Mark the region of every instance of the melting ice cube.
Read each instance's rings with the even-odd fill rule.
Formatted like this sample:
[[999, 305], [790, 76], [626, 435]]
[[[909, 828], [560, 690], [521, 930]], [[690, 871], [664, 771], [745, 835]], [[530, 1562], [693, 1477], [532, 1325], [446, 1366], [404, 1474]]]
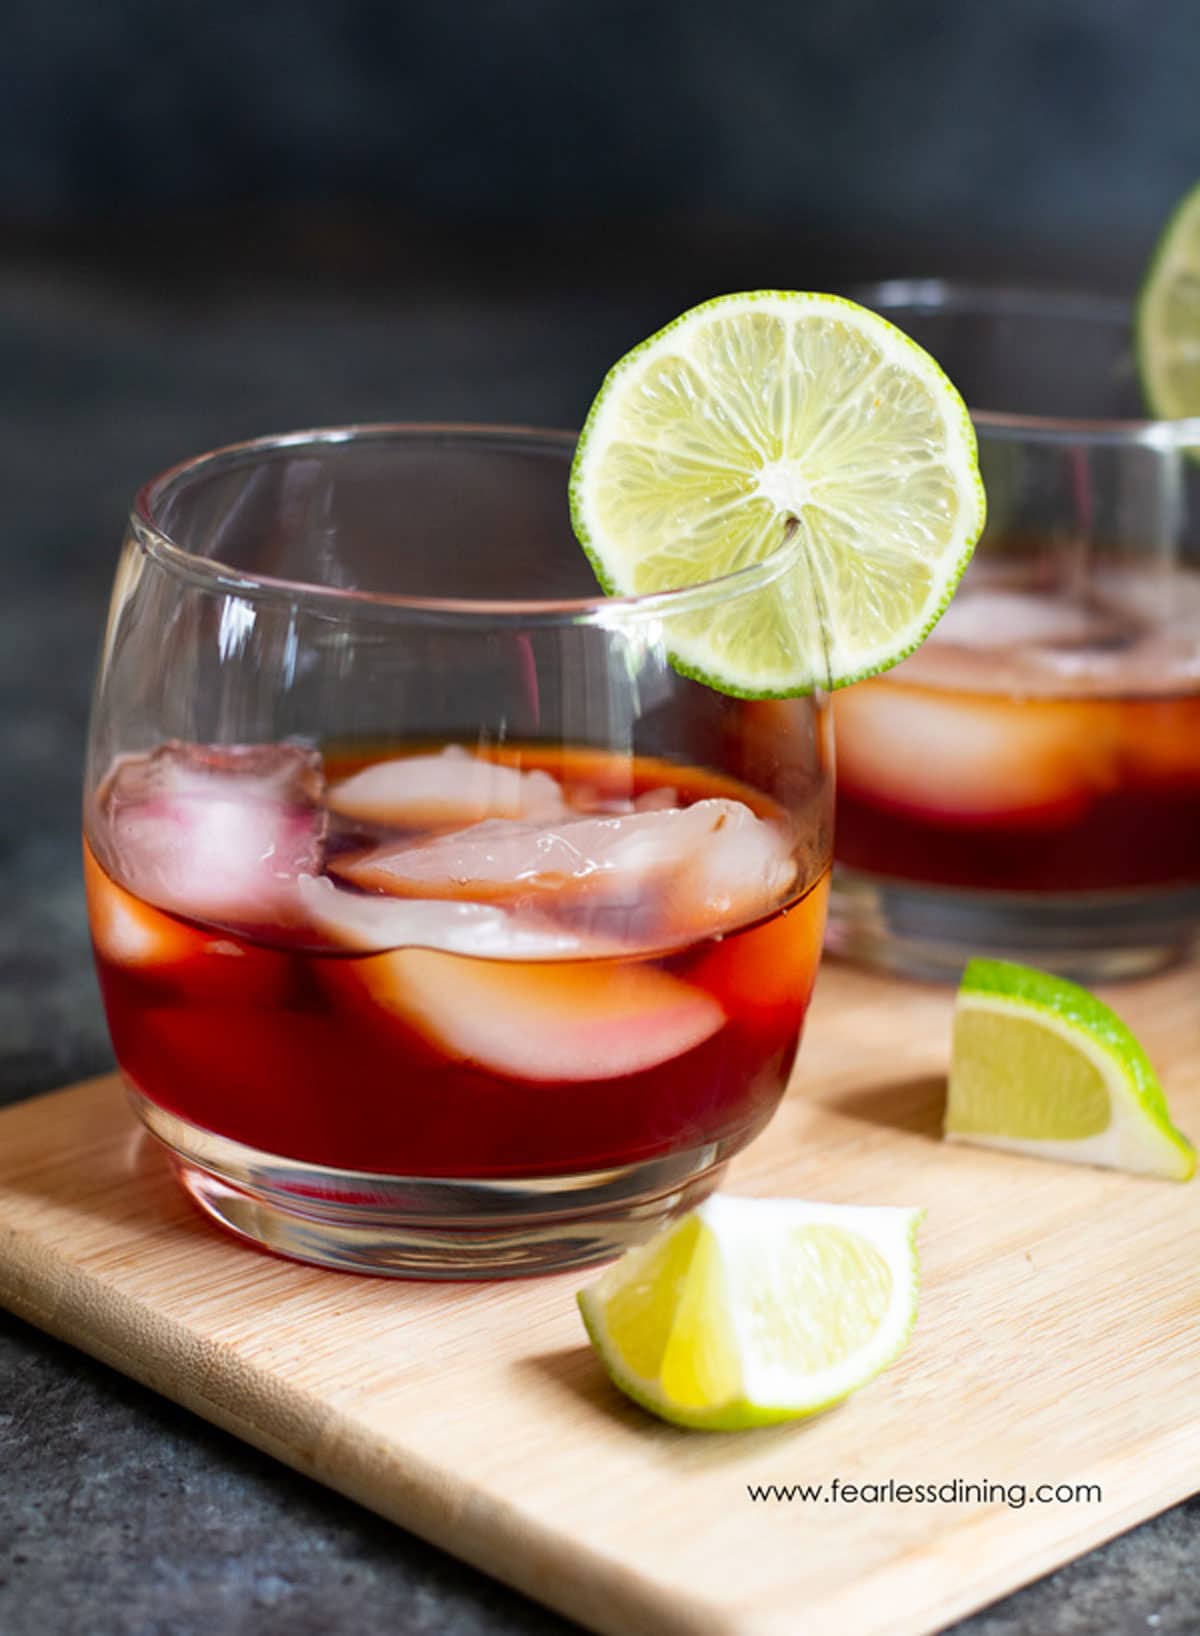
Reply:
[[779, 902], [794, 879], [797, 868], [782, 830], [737, 801], [713, 797], [686, 807], [608, 817], [568, 817], [555, 824], [492, 820], [435, 839], [406, 845], [387, 844], [331, 864], [334, 871], [358, 885], [403, 897], [517, 904], [539, 898], [557, 913], [569, 912], [572, 905], [595, 899], [634, 908], [647, 899], [669, 904], [671, 922], [697, 935], [758, 917]]
[[836, 701], [839, 788], [904, 809], [967, 818], [993, 818], [1060, 809], [1064, 815], [1111, 782], [1116, 773], [1111, 746], [1106, 714], [1085, 702], [1052, 699], [1031, 703], [1018, 699], [912, 689], [881, 682], [846, 690]]
[[935, 630], [934, 645], [950, 644], [987, 649], [1074, 646], [1086, 641], [1092, 633], [1109, 629], [1116, 615], [1103, 618], [1097, 611], [1065, 596], [989, 588], [972, 592], [966, 589], [953, 599]]
[[117, 877], [130, 891], [149, 902], [197, 919], [259, 927], [294, 923], [300, 911], [294, 887], [299, 875], [320, 870], [326, 819], [319, 802], [324, 784], [320, 754], [293, 746], [210, 747], [168, 743], [147, 756], [120, 758], [99, 792], [102, 826], [97, 842]]
[[361, 894], [338, 887], [327, 877], [299, 876], [297, 890], [310, 924], [319, 932], [347, 948], [365, 952], [410, 948], [425, 948], [505, 960], [528, 960], [613, 952], [598, 945], [586, 944], [579, 935], [551, 924], [522, 922], [495, 905], [441, 900], [404, 899]]
[[583, 1081], [612, 1078], [643, 1071], [688, 1051], [714, 1034], [726, 1019], [716, 998], [650, 965], [509, 965], [408, 949], [356, 963], [373, 1002], [401, 1017], [444, 1054], [510, 1077], [536, 1081]]
[[712, 799], [683, 810], [689, 818], [703, 808], [703, 827], [693, 819], [698, 832], [694, 851], [685, 859], [676, 894], [676, 916], [686, 916], [698, 931], [714, 924], [731, 925], [746, 922], [767, 912], [778, 904], [796, 879], [797, 863], [779, 826], [758, 817], [741, 802]]
[[193, 1003], [249, 1010], [286, 1005], [293, 980], [291, 962], [287, 953], [250, 945], [219, 932], [183, 924], [171, 915], [124, 890], [104, 872], [88, 846], [84, 848], [84, 872], [91, 932], [98, 954], [117, 965], [186, 983], [186, 991]]
[[679, 805], [678, 792], [674, 787], [659, 786], [642, 793], [633, 800], [632, 806], [635, 811], [643, 812], [669, 810]]
[[462, 827], [490, 818], [553, 819], [566, 809], [559, 782], [542, 770], [525, 771], [472, 755], [460, 746], [451, 746], [436, 754], [396, 758], [373, 765], [330, 787], [329, 804], [336, 811], [354, 819], [406, 828]]
[[153, 967], [174, 964], [195, 954], [205, 941], [202, 933], [181, 925], [127, 892], [108, 877], [95, 859], [90, 847], [84, 846], [84, 880], [91, 934], [98, 951], [117, 964], [134, 967]]

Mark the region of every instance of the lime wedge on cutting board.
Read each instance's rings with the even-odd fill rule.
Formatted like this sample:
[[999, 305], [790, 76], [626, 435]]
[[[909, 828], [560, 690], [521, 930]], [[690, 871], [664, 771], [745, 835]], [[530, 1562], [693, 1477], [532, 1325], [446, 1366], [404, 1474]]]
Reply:
[[606, 591], [626, 595], [661, 592], [720, 578], [794, 547], [789, 568], [754, 596], [731, 595], [705, 612], [672, 620], [668, 639], [678, 668], [725, 692], [746, 697], [786, 696], [849, 683], [891, 667], [918, 646], [946, 607], [982, 529], [986, 510], [973, 429], [963, 401], [938, 365], [896, 327], [853, 302], [823, 294], [761, 291], [719, 297], [687, 312], [626, 355], [610, 370], [587, 417], [573, 464], [570, 489], [574, 529]]
[[967, 966], [957, 998], [945, 1130], [947, 1137], [1013, 1151], [1187, 1180], [1195, 1171], [1195, 1151], [1187, 1138], [1172, 1125], [1159, 1081], [1141, 1045], [1117, 1015], [1085, 989], [1055, 976], [1016, 964], [979, 958]]
[[789, 1200], [716, 1196], [627, 1253], [577, 1297], [586, 1328], [613, 1381], [631, 1398], [663, 1419], [699, 1430], [738, 1430], [804, 1416], [833, 1405], [877, 1375], [903, 1349], [915, 1320], [918, 1283], [916, 1233], [922, 1212], [913, 1209], [845, 1206]]

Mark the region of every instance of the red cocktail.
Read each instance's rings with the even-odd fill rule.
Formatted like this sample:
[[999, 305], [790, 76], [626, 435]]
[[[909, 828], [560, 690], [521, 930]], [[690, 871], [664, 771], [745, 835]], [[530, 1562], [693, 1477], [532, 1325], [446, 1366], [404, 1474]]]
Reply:
[[139, 499], [121, 560], [95, 700], [85, 800], [86, 871], [96, 953], [117, 1060], [142, 1120], [167, 1149], [185, 1188], [211, 1216], [257, 1244], [322, 1264], [363, 1271], [468, 1277], [548, 1270], [611, 1256], [714, 1188], [727, 1161], [765, 1124], [786, 1088], [817, 964], [833, 842], [830, 713], [822, 696], [757, 701], [727, 696], [682, 673], [674, 654], [701, 623], [751, 607], [780, 570], [770, 562], [683, 590], [627, 599], [602, 596], [571, 529], [566, 498], [573, 437], [524, 431], [387, 427], [264, 440], [200, 458], [155, 481]]
[[146, 757], [124, 759], [99, 789], [86, 855], [90, 912], [115, 1052], [130, 1086], [156, 1108], [236, 1143], [317, 1166], [409, 1177], [520, 1177], [604, 1169], [750, 1138], [774, 1110], [791, 1067], [821, 948], [826, 863], [772, 803], [733, 779], [656, 760], [528, 747], [485, 758], [461, 747], [321, 756], [295, 748], [222, 749], [169, 745]]
[[1200, 421], [1148, 419], [1128, 303], [1016, 289], [987, 289], [932, 282], [881, 285], [865, 299], [939, 359], [969, 405], [987, 497], [987, 525], [954, 599], [926, 642], [897, 669], [838, 696], [838, 859], [831, 900], [829, 946], [880, 967], [956, 981], [971, 956], [990, 954], [1053, 969], [1088, 984], [1154, 972], [1200, 948], [1200, 431]]
[[930, 894], [907, 905], [910, 922], [923, 915], [926, 936], [939, 923], [949, 943], [972, 914], [979, 946], [1010, 938], [1055, 963], [1074, 966], [1104, 955], [1108, 942], [1175, 950], [1193, 937], [1200, 910], [1200, 580], [1180, 570], [1171, 577], [1169, 603], [1154, 615], [1136, 605], [1155, 589], [1130, 576], [1126, 595], [1084, 605], [1060, 596], [1003, 591], [975, 570], [930, 641], [892, 674], [851, 687], [837, 699], [838, 777], [837, 854], [849, 899], [871, 881], [904, 917], [907, 892]]

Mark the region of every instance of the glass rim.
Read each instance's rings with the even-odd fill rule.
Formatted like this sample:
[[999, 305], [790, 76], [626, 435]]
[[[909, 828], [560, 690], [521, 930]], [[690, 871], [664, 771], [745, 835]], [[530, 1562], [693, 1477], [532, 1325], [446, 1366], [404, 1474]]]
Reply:
[[796, 563], [801, 543], [782, 530], [779, 546], [760, 562], [695, 584], [646, 594], [608, 595], [598, 588], [595, 597], [487, 599], [417, 596], [329, 585], [315, 581], [242, 571], [182, 547], [157, 518], [158, 508], [174, 487], [197, 472], [297, 449], [331, 447], [353, 442], [392, 442], [452, 439], [518, 445], [540, 444], [569, 453], [579, 443], [577, 431], [513, 424], [397, 421], [353, 423], [271, 434], [226, 444], [173, 464], [145, 482], [135, 493], [129, 526], [140, 547], [162, 567], [204, 589], [249, 600], [330, 604], [330, 608], [399, 616], [426, 617], [444, 622], [521, 622], [607, 625], [662, 620], [705, 609], [734, 595], [750, 594], [775, 582]]
[[[855, 286], [850, 296], [866, 307], [909, 308], [929, 313], [972, 314], [982, 317], [1058, 319], [1133, 329], [1134, 311], [1132, 304], [1117, 298], [1078, 291], [933, 278], [888, 278]], [[1200, 416], [1165, 419], [1152, 417], [1100, 418], [1051, 416], [976, 409], [967, 405], [973, 423], [980, 431], [1004, 439], [1052, 443], [1068, 442], [1115, 446], [1128, 445], [1168, 451], [1200, 451]]]

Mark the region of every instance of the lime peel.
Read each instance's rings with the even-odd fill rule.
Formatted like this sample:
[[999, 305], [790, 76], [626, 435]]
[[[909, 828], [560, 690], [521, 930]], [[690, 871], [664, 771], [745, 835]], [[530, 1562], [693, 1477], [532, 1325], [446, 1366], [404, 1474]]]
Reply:
[[944, 1126], [947, 1138], [1019, 1153], [1122, 1169], [1184, 1181], [1194, 1174], [1197, 1159], [1191, 1143], [1171, 1122], [1166, 1099], [1149, 1058], [1132, 1032], [1106, 1004], [1078, 985], [1048, 973], [1009, 962], [978, 959], [967, 965], [956, 1002], [953, 1057]]
[[623, 1257], [576, 1297], [587, 1332], [615, 1384], [634, 1401], [660, 1418], [695, 1430], [740, 1430], [807, 1416], [834, 1405], [883, 1370], [903, 1349], [915, 1323], [918, 1282], [916, 1235], [924, 1211], [887, 1207], [834, 1205], [794, 1200], [715, 1196]]

